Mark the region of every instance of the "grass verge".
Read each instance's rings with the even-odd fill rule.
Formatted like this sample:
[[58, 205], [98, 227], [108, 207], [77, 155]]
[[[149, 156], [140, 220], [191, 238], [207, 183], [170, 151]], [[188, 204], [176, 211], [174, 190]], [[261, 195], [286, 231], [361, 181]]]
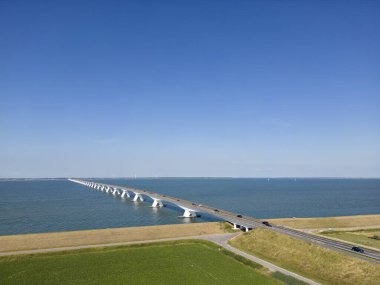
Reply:
[[352, 257], [347, 256], [318, 246], [314, 244], [292, 238], [288, 236], [270, 231], [265, 229], [256, 229], [253, 231], [242, 235], [235, 238], [230, 241], [231, 245], [243, 251], [269, 261], [282, 267], [300, 274], [325, 284], [352, 285], [362, 284], [363, 285], [371, 285], [378, 284], [380, 277], [380, 266]]
[[277, 219], [273, 219], [269, 220], [274, 224], [283, 225], [289, 227], [301, 229], [337, 228], [345, 228], [368, 227], [373, 227], [380, 226], [380, 215], [357, 215], [355, 216], [326, 217], [324, 218], [293, 218]]
[[277, 271], [273, 273], [272, 272], [272, 277], [276, 278], [276, 279], [281, 281], [287, 285], [308, 285], [308, 283], [306, 283], [295, 278], [291, 276], [283, 274], [283, 273]]
[[228, 233], [236, 233], [236, 230], [233, 229], [231, 224], [227, 222], [219, 222], [220, 226], [220, 228], [223, 232]]
[[347, 231], [326, 231], [318, 233], [327, 237], [330, 237], [347, 241], [353, 243], [374, 248], [376, 249], [380, 249], [380, 229], [373, 229], [369, 230], [365, 230]]

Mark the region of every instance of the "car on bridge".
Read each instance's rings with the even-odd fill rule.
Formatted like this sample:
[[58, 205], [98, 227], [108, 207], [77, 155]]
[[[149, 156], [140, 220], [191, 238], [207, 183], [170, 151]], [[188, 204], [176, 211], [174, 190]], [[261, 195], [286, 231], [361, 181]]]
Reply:
[[352, 250], [356, 252], [363, 253], [364, 253], [364, 251], [361, 247], [355, 246], [351, 248], [353, 249]]
[[268, 221], [264, 221], [261, 223], [269, 227], [273, 227], [272, 226]]
[[238, 218], [242, 218], [242, 215], [240, 214], [237, 215]]

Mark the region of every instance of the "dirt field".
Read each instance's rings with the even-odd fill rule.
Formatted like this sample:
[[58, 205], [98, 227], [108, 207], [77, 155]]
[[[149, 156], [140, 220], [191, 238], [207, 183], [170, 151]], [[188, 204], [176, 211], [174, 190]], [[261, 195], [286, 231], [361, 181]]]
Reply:
[[32, 234], [0, 236], [0, 252], [36, 249], [52, 248], [72, 246], [88, 245], [123, 242], [151, 240], [167, 238], [192, 236], [210, 234], [224, 233], [226, 228], [223, 223], [214, 222], [210, 223], [202, 223], [182, 224], [138, 227], [133, 227], [106, 229], [78, 231]]
[[346, 216], [335, 217], [317, 218], [297, 218], [275, 219], [268, 220], [274, 224], [282, 225], [299, 229], [326, 229], [330, 228], [339, 229], [350, 229], [367, 228], [371, 228], [380, 227], [380, 215], [368, 215]]

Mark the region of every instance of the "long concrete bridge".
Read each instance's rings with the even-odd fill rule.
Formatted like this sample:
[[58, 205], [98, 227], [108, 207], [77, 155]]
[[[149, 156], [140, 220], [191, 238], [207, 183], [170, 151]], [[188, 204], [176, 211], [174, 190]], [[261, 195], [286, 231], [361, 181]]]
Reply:
[[[249, 220], [245, 217], [234, 213], [215, 208], [170, 196], [144, 190], [129, 187], [106, 184], [75, 179], [68, 179], [71, 181], [93, 188], [100, 191], [124, 198], [129, 198], [136, 202], [143, 202], [148, 196], [152, 201], [152, 207], [164, 207], [164, 202], [168, 202], [177, 206], [185, 211], [181, 217], [186, 218], [196, 218], [198, 213], [207, 213], [226, 221], [230, 222], [233, 225], [234, 229], [241, 229], [247, 232], [256, 226], [252, 223], [252, 218]], [[261, 225], [261, 221], [255, 218], [255, 223]]]
[[252, 217], [231, 212], [178, 198], [149, 191], [128, 187], [101, 183], [76, 179], [67, 179], [73, 182], [78, 183], [115, 196], [118, 196], [124, 199], [129, 198], [136, 202], [143, 202], [148, 196], [152, 201], [152, 207], [163, 207], [165, 203], [170, 203], [175, 205], [184, 210], [182, 218], [196, 218], [198, 213], [206, 213], [233, 224], [233, 229], [240, 229], [247, 232], [252, 229], [260, 227], [285, 234], [306, 241], [316, 243], [324, 247], [375, 262], [380, 264], [380, 252], [375, 250], [365, 249], [365, 253], [353, 252], [352, 249], [353, 245], [345, 242], [337, 241], [320, 236], [281, 226], [267, 224], [263, 221]]

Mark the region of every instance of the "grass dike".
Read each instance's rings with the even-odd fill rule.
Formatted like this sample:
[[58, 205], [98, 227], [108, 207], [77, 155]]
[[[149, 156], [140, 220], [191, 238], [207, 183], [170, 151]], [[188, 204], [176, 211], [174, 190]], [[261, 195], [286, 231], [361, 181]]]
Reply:
[[139, 241], [154, 240], [169, 238], [186, 237], [211, 234], [218, 234], [228, 232], [228, 226], [222, 222], [211, 222], [207, 223], [197, 223], [181, 224], [137, 227], [115, 228], [106, 229], [88, 230], [60, 232], [16, 235], [12, 235], [0, 236], [0, 252], [8, 252], [26, 250], [55, 248], [113, 243], [119, 243]]
[[379, 284], [380, 276], [380, 266], [366, 261], [335, 252], [317, 245], [300, 240], [278, 233], [265, 229], [258, 228], [248, 233], [245, 233], [231, 240], [229, 244], [249, 254], [251, 254], [275, 264], [279, 266], [324, 284], [349, 285], [355, 285], [359, 284], [366, 285], [375, 285]]

